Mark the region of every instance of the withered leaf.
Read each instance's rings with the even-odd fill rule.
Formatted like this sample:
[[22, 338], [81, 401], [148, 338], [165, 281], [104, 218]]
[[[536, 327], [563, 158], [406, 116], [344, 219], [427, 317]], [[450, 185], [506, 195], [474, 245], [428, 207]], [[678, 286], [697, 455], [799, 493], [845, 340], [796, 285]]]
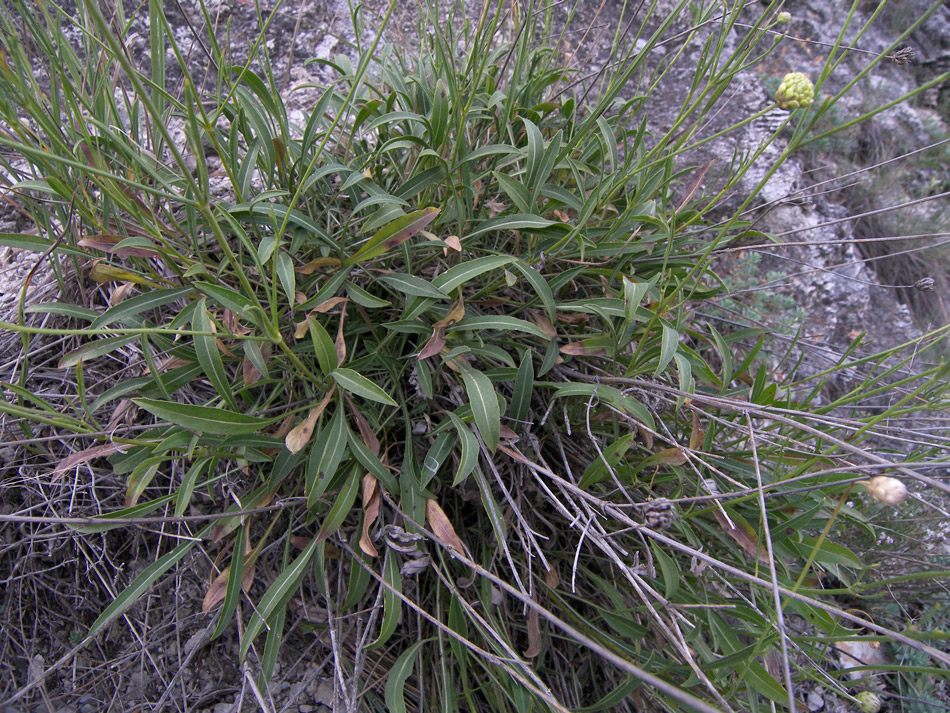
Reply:
[[465, 553], [464, 547], [461, 541], [458, 537], [451, 523], [435, 499], [426, 499], [426, 519], [435, 535], [443, 542], [447, 544], [460, 553]]
[[455, 235], [450, 235], [444, 239], [445, 247], [443, 248], [444, 256], [448, 257], [451, 254], [457, 255], [461, 253], [462, 249], [461, 243], [459, 237]]
[[560, 347], [561, 353], [573, 356], [591, 356], [606, 357], [606, 351], [602, 346], [585, 344], [582, 340], [581, 342], [574, 342]]
[[294, 267], [295, 272], [305, 275], [309, 275], [323, 267], [338, 267], [340, 263], [339, 259], [331, 257], [321, 257], [310, 261], [302, 266]]
[[540, 653], [542, 646], [542, 642], [540, 628], [540, 619], [538, 610], [532, 607], [529, 611], [528, 616], [528, 633], [529, 645], [523, 654], [526, 658], [534, 658]]
[[739, 522], [734, 514], [732, 518], [733, 522], [722, 512], [718, 509], [714, 511], [717, 521], [722, 528], [750, 557], [756, 558], [764, 564], [768, 564], [768, 556], [764, 549], [759, 545], [756, 534], [748, 524], [743, 522]]
[[436, 327], [427, 343], [417, 355], [417, 360], [422, 360], [430, 358], [439, 354], [446, 345], [446, 341], [444, 335], [444, 327]]
[[94, 459], [108, 456], [119, 451], [119, 447], [114, 443], [109, 443], [91, 447], [78, 452], [71, 455], [62, 460], [51, 473], [50, 483], [54, 483], [70, 470], [84, 463]]
[[371, 526], [379, 516], [381, 501], [381, 493], [376, 478], [368, 472], [362, 478], [362, 496], [364, 513], [361, 537], [359, 541], [359, 545], [362, 551], [372, 557], [378, 557], [378, 552], [372, 542], [369, 531]]

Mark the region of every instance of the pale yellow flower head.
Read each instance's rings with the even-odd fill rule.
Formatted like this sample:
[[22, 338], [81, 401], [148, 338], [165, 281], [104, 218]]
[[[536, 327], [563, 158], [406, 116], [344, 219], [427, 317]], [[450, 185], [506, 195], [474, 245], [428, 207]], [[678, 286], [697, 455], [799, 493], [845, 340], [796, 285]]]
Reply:
[[792, 110], [810, 106], [814, 100], [814, 85], [807, 75], [799, 72], [793, 72], [785, 75], [775, 95], [775, 100], [781, 109]]
[[865, 485], [869, 494], [880, 503], [887, 505], [896, 505], [901, 503], [907, 496], [907, 489], [903, 482], [896, 478], [885, 476], [876, 476], [866, 481]]

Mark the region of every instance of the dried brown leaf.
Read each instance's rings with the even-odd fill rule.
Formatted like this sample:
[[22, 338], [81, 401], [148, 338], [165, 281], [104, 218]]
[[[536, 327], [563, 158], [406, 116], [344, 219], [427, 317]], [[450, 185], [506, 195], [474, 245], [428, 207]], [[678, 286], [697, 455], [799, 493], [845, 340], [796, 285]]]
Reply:
[[447, 257], [450, 255], [457, 255], [461, 254], [462, 248], [459, 237], [455, 235], [450, 235], [444, 239], [445, 247], [443, 248], [444, 256]]
[[451, 523], [435, 499], [426, 499], [426, 518], [432, 530], [440, 540], [460, 553], [464, 553], [465, 550]]
[[309, 328], [310, 316], [307, 316], [304, 320], [295, 324], [294, 339], [299, 340], [305, 337], [309, 333]]
[[355, 422], [362, 438], [364, 442], [373, 454], [378, 457], [380, 452], [380, 445], [377, 437], [370, 427], [365, 417], [353, 403], [351, 399], [347, 398], [347, 402], [349, 406]]
[[347, 312], [341, 311], [337, 335], [335, 341], [335, 349], [337, 357], [337, 362], [338, 366], [342, 366], [345, 362], [347, 351], [343, 330], [346, 313]]
[[[202, 602], [202, 612], [207, 612], [222, 601], [225, 597], [230, 573], [230, 565], [220, 573], [211, 584]], [[245, 568], [242, 574], [241, 586], [245, 593], [249, 592], [254, 580], [256, 569], [256, 565], [252, 564], [249, 566], [245, 565]]]
[[433, 325], [434, 328], [443, 328], [451, 326], [457, 323], [463, 319], [465, 315], [464, 301], [460, 299], [447, 314], [446, 317], [440, 320]]
[[119, 451], [119, 446], [112, 442], [88, 448], [67, 457], [61, 461], [52, 472], [50, 478], [50, 483], [54, 483], [58, 480], [70, 470], [93, 459], [105, 457]]
[[714, 513], [718, 523], [726, 533], [730, 537], [752, 558], [758, 558], [761, 563], [768, 564], [768, 556], [764, 549], [759, 544], [756, 535], [748, 525], [744, 524], [735, 524], [735, 516], [732, 517], [733, 522], [724, 514], [719, 510], [715, 510]]
[[694, 412], [692, 416], [692, 427], [689, 442], [689, 446], [690, 450], [697, 450], [701, 448], [705, 438], [705, 433], [701, 426], [698, 414]]
[[131, 282], [127, 282], [120, 285], [111, 292], [109, 299], [110, 306], [114, 306], [124, 301], [130, 297], [132, 292], [135, 288], [135, 284]]
[[555, 339], [557, 335], [556, 329], [547, 316], [535, 310], [529, 310], [528, 315], [531, 321], [542, 330], [549, 339]]
[[314, 407], [303, 421], [291, 430], [286, 436], [284, 440], [286, 448], [292, 453], [298, 453], [309, 442], [320, 414], [318, 407]]
[[242, 367], [243, 383], [245, 387], [250, 386], [260, 380], [261, 374], [246, 356], [243, 360]]
[[566, 314], [557, 314], [557, 320], [559, 321], [574, 326], [586, 324], [589, 320], [588, 314], [582, 313], [568, 313]]
[[314, 313], [318, 313], [325, 314], [341, 304], [346, 304], [349, 300], [347, 298], [336, 296], [338, 297], [333, 297], [319, 304], [312, 310], [311, 315]]
[[359, 541], [359, 545], [363, 552], [372, 557], [378, 557], [378, 552], [373, 544], [369, 531], [371, 526], [379, 516], [381, 501], [381, 493], [376, 478], [368, 473], [363, 476], [362, 485], [362, 496], [364, 513], [361, 537]]
[[436, 327], [427, 343], [417, 355], [417, 360], [422, 360], [430, 358], [439, 354], [446, 345], [446, 341], [444, 335], [444, 328], [440, 327]]
[[606, 351], [603, 347], [587, 345], [584, 341], [579, 342], [575, 342], [562, 346], [559, 351], [563, 354], [574, 356], [593, 356], [604, 357], [607, 355]]
[[659, 451], [649, 458], [650, 463], [656, 465], [684, 465], [687, 461], [687, 457], [680, 447], [675, 446], [673, 447]]
[[524, 658], [534, 658], [541, 652], [542, 642], [540, 628], [540, 619], [538, 610], [532, 607], [529, 611], [528, 616], [528, 631], [529, 647], [523, 652]]

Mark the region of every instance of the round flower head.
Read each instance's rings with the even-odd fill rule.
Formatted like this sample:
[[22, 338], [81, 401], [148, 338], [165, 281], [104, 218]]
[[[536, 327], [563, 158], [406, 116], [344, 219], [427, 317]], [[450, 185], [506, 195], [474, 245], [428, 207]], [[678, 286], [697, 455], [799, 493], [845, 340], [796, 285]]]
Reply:
[[776, 24], [782, 25], [790, 23], [791, 19], [791, 14], [786, 11], [778, 13], [775, 20]]
[[863, 691], [854, 696], [858, 702], [858, 709], [863, 713], [879, 713], [882, 707], [882, 702], [879, 696], [875, 693], [871, 691]]
[[810, 106], [814, 99], [814, 86], [808, 76], [802, 73], [794, 72], [785, 75], [775, 95], [775, 100], [781, 109], [792, 110]]
[[899, 480], [895, 478], [886, 476], [876, 476], [865, 482], [865, 485], [869, 494], [880, 503], [887, 505], [896, 505], [902, 502], [907, 496], [907, 490], [905, 485]]

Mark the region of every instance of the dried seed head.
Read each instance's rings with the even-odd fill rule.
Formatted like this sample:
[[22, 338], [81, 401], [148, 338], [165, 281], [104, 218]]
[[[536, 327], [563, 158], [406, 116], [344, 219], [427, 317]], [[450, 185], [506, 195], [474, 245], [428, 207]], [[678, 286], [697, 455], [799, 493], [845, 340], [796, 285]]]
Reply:
[[781, 109], [792, 110], [810, 106], [814, 100], [814, 86], [808, 76], [799, 72], [793, 72], [785, 75], [775, 95], [775, 100]]
[[652, 529], [660, 530], [668, 528], [677, 516], [672, 502], [665, 498], [659, 498], [654, 500], [650, 500], [644, 503], [640, 506], [644, 519], [644, 524]]
[[865, 486], [869, 494], [880, 503], [887, 505], [897, 505], [903, 501], [907, 495], [907, 490], [905, 484], [896, 478], [885, 476], [876, 476], [865, 482]]
[[934, 289], [935, 282], [934, 278], [928, 277], [917, 280], [914, 284], [915, 288], [921, 291], [933, 291]]
[[911, 47], [906, 47], [887, 57], [897, 64], [902, 65], [912, 63], [915, 56], [915, 52]]
[[863, 713], [879, 713], [882, 707], [882, 702], [879, 696], [875, 693], [871, 691], [862, 691], [855, 696], [858, 709]]

